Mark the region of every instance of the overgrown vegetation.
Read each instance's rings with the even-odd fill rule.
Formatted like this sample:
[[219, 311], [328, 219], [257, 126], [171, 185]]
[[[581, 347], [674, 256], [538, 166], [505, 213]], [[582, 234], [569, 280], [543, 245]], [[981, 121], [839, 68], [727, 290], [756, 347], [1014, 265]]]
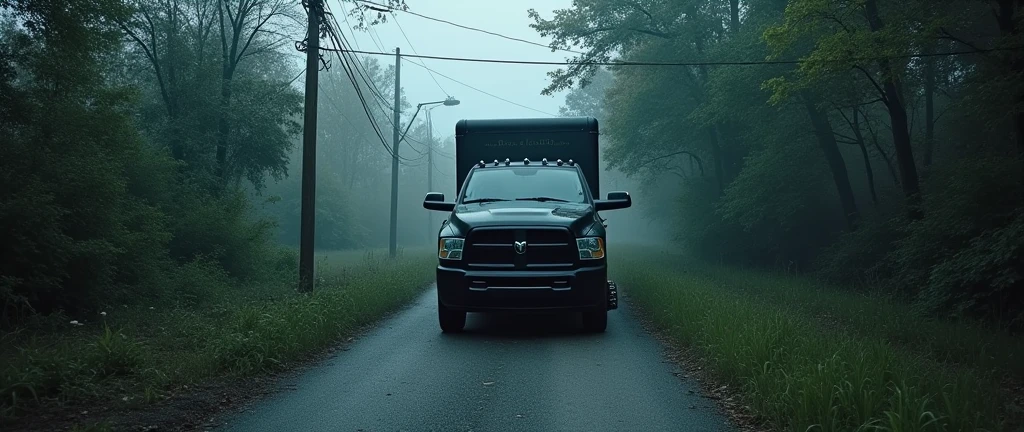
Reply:
[[[262, 282], [267, 270], [283, 264], [280, 246], [298, 244], [298, 147], [302, 101], [291, 41], [302, 39], [304, 10], [297, 2], [277, 0], [179, 2], [162, 0], [75, 0], [57, 3], [35, 0], [4, 0], [0, 4], [0, 223], [5, 228], [0, 237], [0, 325], [10, 328], [40, 313], [90, 314], [113, 305], [209, 294], [201, 283], [230, 279], [241, 283]], [[322, 134], [318, 220], [318, 247], [352, 249], [383, 244], [381, 236], [370, 238], [368, 231], [380, 229], [379, 209], [350, 203], [360, 193], [382, 194], [381, 177], [390, 160], [360, 106], [331, 104], [330, 114], [352, 119], [345, 128], [326, 128]], [[354, 91], [331, 74], [324, 74], [325, 98], [350, 98]], [[367, 60], [364, 86], [386, 87], [389, 70]], [[371, 113], [380, 121], [391, 114], [377, 109]], [[416, 224], [417, 237], [426, 225]]]
[[[644, 180], [649, 189], [646, 212], [662, 221], [674, 221], [680, 246], [711, 262], [815, 273], [843, 286], [877, 286], [911, 301], [920, 314], [953, 318], [978, 317], [1019, 329], [1024, 322], [1024, 236], [1020, 236], [1024, 208], [1024, 5], [1012, 0], [891, 1], [861, 0], [664, 0], [625, 3], [607, 0], [583, 0], [549, 18], [531, 10], [539, 35], [553, 37], [554, 47], [585, 50], [571, 67], [552, 71], [549, 92], [570, 88], [569, 112], [603, 116], [604, 139], [609, 142], [609, 166]], [[622, 67], [598, 68], [583, 59], [685, 63], [693, 66]]]
[[1018, 339], [976, 322], [948, 323], [902, 313], [906, 305], [883, 294], [856, 294], [832, 287], [823, 287], [807, 278], [753, 271], [738, 271], [701, 263], [672, 254], [637, 251], [614, 262], [614, 275], [632, 302], [674, 341], [690, 349], [696, 360], [713, 373], [719, 385], [726, 385], [739, 395], [738, 406], [748, 406], [757, 419], [779, 430], [808, 431], [888, 430], [897, 431], [1009, 430], [1021, 421], [1020, 414], [1012, 409], [1012, 389], [1002, 385], [1004, 376], [1019, 377], [1024, 346]]
[[[345, 264], [340, 272], [323, 271], [313, 296], [295, 295], [296, 253], [286, 246], [297, 244], [298, 210], [297, 147], [302, 101], [292, 41], [303, 39], [305, 12], [299, 2], [280, 0], [223, 1], [113, 0], [0, 0], [0, 234], [0, 417], [7, 419], [30, 413], [46, 402], [146, 403], [162, 398], [179, 385], [217, 376], [273, 370], [331, 343], [410, 299], [431, 277], [429, 262], [415, 255], [390, 261], [373, 256], [362, 262]], [[321, 153], [335, 152], [320, 167], [317, 244], [321, 248], [353, 250], [382, 243], [382, 236], [370, 239], [360, 221], [381, 219], [370, 210], [350, 202], [373, 179], [341, 190], [349, 179], [388, 166], [388, 158], [364, 113], [361, 121], [347, 129], [333, 129], [321, 137]], [[364, 172], [339, 175], [340, 143], [344, 141]], [[368, 80], [359, 85], [384, 87], [389, 70], [367, 60]], [[354, 91], [336, 84], [326, 96]]]
[[[407, 252], [397, 260], [388, 259], [387, 252], [329, 252], [319, 260], [317, 291], [311, 295], [297, 294], [285, 281], [293, 278], [292, 265], [285, 274], [258, 284], [237, 285], [228, 280], [193, 280], [202, 287], [202, 296], [187, 296], [173, 302], [155, 298], [127, 305], [111, 305], [108, 309], [73, 320], [61, 314], [35, 318], [31, 324], [3, 337], [4, 350], [0, 357], [0, 417], [9, 420], [35, 412], [44, 403], [114, 402], [131, 407], [153, 403], [198, 382], [228, 376], [236, 377], [279, 370], [317, 350], [327, 348], [413, 299], [433, 280], [433, 254], [428, 251]], [[199, 269], [197, 274], [207, 276], [209, 271]]]

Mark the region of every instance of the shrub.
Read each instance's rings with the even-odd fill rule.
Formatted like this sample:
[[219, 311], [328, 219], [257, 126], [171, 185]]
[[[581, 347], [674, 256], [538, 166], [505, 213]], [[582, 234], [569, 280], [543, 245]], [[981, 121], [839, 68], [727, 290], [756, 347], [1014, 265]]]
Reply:
[[967, 315], [984, 316], [1014, 327], [1024, 326], [1024, 213], [1020, 213], [1015, 220], [1006, 226], [988, 231], [972, 240], [969, 246], [935, 266], [930, 273], [928, 284], [918, 297], [918, 306], [928, 313], [945, 312], [956, 316]]
[[253, 219], [249, 203], [243, 192], [236, 190], [226, 191], [222, 197], [215, 197], [193, 187], [183, 187], [176, 197], [173, 207], [167, 209], [174, 221], [171, 231], [173, 236], [169, 244], [170, 256], [180, 263], [188, 263], [200, 257], [206, 257], [215, 261], [230, 275], [237, 278], [244, 278], [259, 273], [272, 248], [270, 241], [273, 223], [262, 219]]

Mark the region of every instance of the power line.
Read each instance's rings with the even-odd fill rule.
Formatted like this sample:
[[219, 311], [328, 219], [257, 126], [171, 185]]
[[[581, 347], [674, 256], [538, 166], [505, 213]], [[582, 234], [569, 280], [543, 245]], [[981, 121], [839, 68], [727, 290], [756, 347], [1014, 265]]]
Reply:
[[[680, 62], [615, 61], [604, 62], [582, 61], [540, 61], [505, 59], [470, 58], [445, 56], [421, 55], [402, 55], [413, 58], [465, 62], [530, 65], [569, 66], [587, 65], [592, 66], [703, 66], [747, 66], [770, 65], [790, 65], [808, 63], [812, 61], [807, 59], [795, 60], [730, 61]], [[832, 62], [859, 62], [934, 57], [957, 56], [961, 55], [980, 54], [999, 51], [1013, 51], [1020, 50], [1024, 47], [1010, 47], [1006, 48], [983, 49], [968, 51], [956, 51], [940, 53], [924, 53], [893, 56], [851, 57], [825, 61]], [[390, 53], [349, 50], [353, 53], [371, 55], [394, 55]]]
[[[364, 71], [365, 66], [358, 62], [354, 62], [353, 68], [357, 73], [370, 91], [376, 98], [375, 102], [383, 112], [386, 106], [388, 111], [394, 111], [394, 106], [383, 97], [383, 93], [373, 80], [368, 78], [369, 72]], [[332, 17], [340, 35], [342, 42], [347, 43], [347, 39], [344, 34], [340, 30], [340, 26], [334, 18]], [[394, 127], [394, 121], [388, 116], [384, 116], [387, 123]], [[414, 148], [412, 149], [419, 153], [422, 154], [424, 153]], [[381, 103], [383, 103], [383, 107], [381, 107]]]
[[[361, 49], [358, 42], [357, 38], [355, 36], [355, 31], [350, 22], [348, 18], [348, 14], [347, 13], [343, 13], [343, 18], [346, 23], [346, 24], [350, 30], [350, 32], [353, 36], [353, 41], [357, 49]], [[340, 3], [341, 0], [339, 0]], [[383, 51], [383, 49], [380, 50]]]
[[[418, 54], [417, 50], [416, 50], [411, 41], [402, 27], [394, 13], [392, 13], [392, 17], [402, 34], [405, 39], [408, 43], [414, 54]], [[428, 70], [428, 74], [430, 75], [432, 79], [441, 91], [447, 96], [451, 96], [440, 84], [434, 76], [433, 73]], [[425, 66], [421, 60], [420, 65]]]
[[476, 91], [511, 104], [533, 111], [554, 117], [559, 117], [558, 115], [533, 108], [501, 97], [475, 87], [450, 77], [427, 67], [410, 61], [410, 63], [428, 70], [440, 76]]
[[382, 145], [392, 157], [409, 160], [396, 154], [388, 144], [380, 128], [370, 110], [357, 79], [355, 74], [359, 74], [365, 80], [358, 68], [359, 63], [358, 60], [345, 55], [347, 46], [344, 34], [340, 31], [340, 27], [333, 13], [330, 12], [329, 6], [325, 5], [326, 12], [325, 16], [329, 17], [331, 21], [326, 21], [327, 33], [332, 42], [339, 49], [324, 49], [328, 51], [334, 51], [341, 63], [343, 69], [352, 84], [361, 106]]
[[[537, 46], [560, 51], [568, 52], [576, 54], [586, 55], [586, 53], [568, 49], [556, 48], [540, 43], [524, 39], [508, 36], [498, 33], [456, 23], [442, 19], [420, 14], [412, 11], [399, 9], [390, 9], [392, 14], [396, 11], [402, 12], [429, 20], [446, 24], [473, 31], [487, 34], [510, 40]], [[388, 6], [365, 0], [359, 0], [359, 1], [381, 7], [388, 8]]]
[[[380, 90], [373, 81], [367, 78], [368, 72], [364, 72], [361, 62], [356, 61], [354, 67], [370, 91], [377, 99], [378, 107], [381, 103], [390, 110], [394, 109], [384, 96]], [[332, 15], [337, 34], [334, 36], [340, 36], [341, 42], [347, 45], [348, 41], [343, 32], [342, 33], [336, 19]], [[353, 41], [356, 41], [354, 30], [349, 26], [350, 30], [353, 34]]]
[[369, 28], [368, 33], [371, 37], [371, 39], [376, 38], [376, 42], [380, 47], [381, 52], [386, 50], [382, 47], [385, 46], [382, 39], [379, 34], [376, 30], [376, 27], [371, 24], [367, 27]]
[[[373, 80], [366, 77], [369, 73], [364, 71], [364, 65], [359, 61], [353, 60], [351, 67], [359, 76], [370, 92], [375, 98], [375, 102], [382, 111], [393, 111], [394, 107], [383, 96], [382, 92]], [[337, 44], [347, 45], [348, 41], [344, 34], [340, 29], [340, 24], [338, 24], [336, 19], [332, 14], [331, 18], [334, 26], [330, 30], [335, 33], [331, 37], [338, 39]], [[358, 83], [352, 83], [357, 87], [359, 87]], [[355, 36], [353, 32], [353, 38], [355, 41]]]

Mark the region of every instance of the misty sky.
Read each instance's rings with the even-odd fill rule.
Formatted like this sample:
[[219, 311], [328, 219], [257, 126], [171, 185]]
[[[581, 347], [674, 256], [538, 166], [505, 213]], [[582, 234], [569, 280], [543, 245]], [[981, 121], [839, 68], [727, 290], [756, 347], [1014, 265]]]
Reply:
[[[558, 67], [539, 65], [517, 65], [457, 62], [426, 59], [411, 59], [402, 66], [402, 85], [411, 104], [441, 100], [450, 95], [462, 101], [460, 106], [435, 108], [432, 112], [435, 135], [441, 138], [453, 136], [455, 123], [461, 118], [549, 117], [549, 115], [509, 103], [477, 91], [439, 75], [434, 75], [442, 90], [426, 70], [411, 63], [418, 62], [444, 75], [497, 96], [539, 111], [556, 114], [564, 101], [564, 92], [553, 96], [543, 96], [539, 93], [549, 82], [546, 72]], [[400, 46], [402, 53], [439, 56], [564, 61], [572, 53], [552, 52], [548, 49], [461, 28], [396, 11], [397, 19], [378, 26], [372, 35], [357, 31], [355, 39], [362, 50], [379, 51], [377, 40], [388, 53]], [[544, 17], [551, 18], [553, 10], [570, 7], [571, 0], [523, 0], [511, 2], [506, 0], [407, 0], [410, 10], [420, 14], [527, 40], [547, 44], [550, 40], [541, 37], [528, 26], [531, 22], [526, 12], [530, 8], [537, 9]], [[394, 64], [393, 56], [378, 58], [383, 62]], [[335, 11], [345, 10], [334, 0], [331, 5]], [[400, 30], [399, 23], [412, 43], [411, 48]], [[402, 120], [409, 121], [411, 109]], [[349, 30], [338, 16], [345, 32]]]

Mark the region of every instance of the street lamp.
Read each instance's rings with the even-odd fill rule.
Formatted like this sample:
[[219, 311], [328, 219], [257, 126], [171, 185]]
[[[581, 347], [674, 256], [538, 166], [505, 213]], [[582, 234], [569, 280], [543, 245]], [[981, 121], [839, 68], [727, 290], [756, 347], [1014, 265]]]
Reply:
[[[392, 258], [394, 253], [397, 243], [397, 184], [397, 163], [398, 157], [396, 152], [393, 158], [392, 190], [390, 240], [390, 247]], [[421, 103], [417, 105], [417, 110], [409, 121], [408, 125], [401, 135], [397, 135], [398, 123], [398, 104], [396, 95], [395, 124], [396, 139], [393, 150], [397, 151], [398, 145], [405, 137], [419, 112], [424, 106], [431, 105], [455, 106], [460, 104], [460, 101], [449, 95], [445, 100], [431, 102]], [[432, 174], [431, 166], [432, 162], [432, 145], [428, 144], [428, 159], [427, 163], [428, 181], [428, 190], [431, 186]], [[430, 140], [433, 141], [432, 130], [428, 121], [428, 129], [431, 133]], [[432, 220], [428, 212], [428, 222], [432, 224]]]
[[431, 102], [421, 103], [417, 105], [417, 109], [416, 111], [410, 120], [405, 130], [402, 134], [399, 140], [400, 141], [403, 139], [423, 106], [443, 104], [445, 106], [455, 106], [460, 104], [460, 101], [450, 96], [444, 100]]

